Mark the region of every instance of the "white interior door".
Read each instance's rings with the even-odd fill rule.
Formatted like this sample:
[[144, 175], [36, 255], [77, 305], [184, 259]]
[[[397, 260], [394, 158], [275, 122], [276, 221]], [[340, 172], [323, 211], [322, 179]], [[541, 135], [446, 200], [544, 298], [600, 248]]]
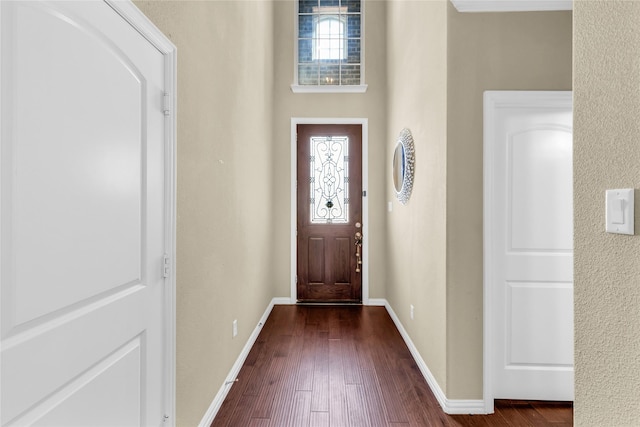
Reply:
[[162, 54], [106, 2], [51, 2], [1, 1], [1, 189], [1, 425], [86, 426], [161, 426], [164, 414], [163, 259], [165, 248], [165, 172], [163, 95], [165, 83], [165, 60]]
[[491, 300], [485, 308], [492, 317], [489, 334], [493, 341], [485, 344], [492, 346], [493, 398], [573, 401], [573, 210], [572, 151], [572, 92], [486, 92], [485, 97], [485, 243], [485, 290]]

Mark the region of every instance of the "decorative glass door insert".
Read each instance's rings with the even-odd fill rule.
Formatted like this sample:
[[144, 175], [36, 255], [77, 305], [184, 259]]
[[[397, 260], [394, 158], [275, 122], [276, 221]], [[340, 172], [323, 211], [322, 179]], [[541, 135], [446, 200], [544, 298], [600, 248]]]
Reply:
[[309, 175], [310, 193], [310, 219], [312, 224], [340, 224], [349, 223], [349, 136], [312, 136], [310, 140]]

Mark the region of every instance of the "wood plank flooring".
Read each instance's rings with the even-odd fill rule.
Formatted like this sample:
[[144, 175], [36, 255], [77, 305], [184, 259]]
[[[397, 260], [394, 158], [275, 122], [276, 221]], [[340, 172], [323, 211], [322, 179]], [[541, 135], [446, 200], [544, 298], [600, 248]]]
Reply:
[[572, 425], [573, 415], [571, 404], [537, 402], [497, 401], [495, 415], [447, 415], [442, 411], [400, 335], [384, 307], [344, 306], [292, 306], [274, 306], [259, 336], [211, 426], [258, 427], [335, 427], [339, 426], [406, 427], [464, 427], [479, 426], [566, 427]]

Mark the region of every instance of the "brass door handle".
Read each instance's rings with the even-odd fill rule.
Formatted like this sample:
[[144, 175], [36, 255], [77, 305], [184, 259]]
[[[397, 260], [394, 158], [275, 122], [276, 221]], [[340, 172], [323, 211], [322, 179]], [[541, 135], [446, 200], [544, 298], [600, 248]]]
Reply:
[[360, 233], [359, 231], [355, 233], [356, 259], [356, 273], [359, 273], [361, 270], [360, 266], [362, 265], [362, 259], [361, 255], [362, 241], [363, 237], [361, 231]]

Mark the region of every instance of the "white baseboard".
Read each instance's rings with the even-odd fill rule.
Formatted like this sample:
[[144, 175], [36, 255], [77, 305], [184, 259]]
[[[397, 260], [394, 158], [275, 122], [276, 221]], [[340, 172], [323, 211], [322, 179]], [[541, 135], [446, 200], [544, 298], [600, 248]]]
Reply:
[[273, 298], [269, 304], [257, 325], [231, 369], [225, 381], [220, 388], [207, 411], [199, 424], [199, 427], [209, 427], [212, 423], [216, 415], [229, 391], [245, 361], [260, 332], [274, 305], [279, 304], [290, 304], [290, 298]]
[[462, 414], [466, 414], [487, 415], [487, 411], [485, 405], [484, 400], [465, 400], [447, 399], [447, 408], [444, 412], [451, 415]]
[[297, 303], [294, 301], [292, 301], [292, 299], [288, 297], [277, 297], [272, 299], [272, 305], [291, 305]]
[[388, 302], [384, 300], [384, 305], [409, 349], [421, 372], [443, 410], [447, 414], [486, 414], [486, 412], [484, 400], [466, 400], [448, 399], [415, 346], [399, 319]]

